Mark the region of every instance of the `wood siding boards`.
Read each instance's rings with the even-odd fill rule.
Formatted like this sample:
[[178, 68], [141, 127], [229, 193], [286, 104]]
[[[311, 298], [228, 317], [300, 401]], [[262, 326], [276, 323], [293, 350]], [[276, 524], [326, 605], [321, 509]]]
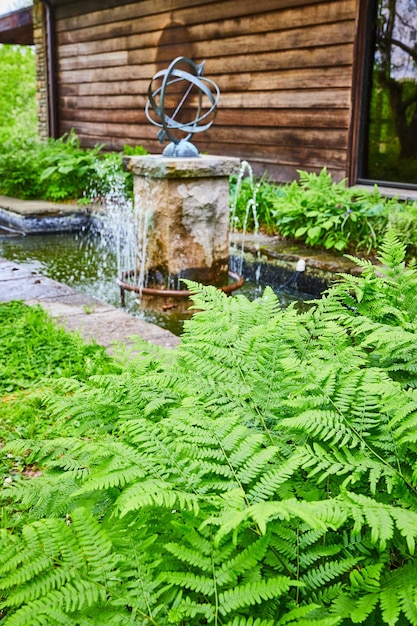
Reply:
[[266, 170], [274, 179], [284, 181], [296, 177], [296, 169], [318, 171], [325, 166], [338, 179], [346, 176], [348, 139], [351, 111], [352, 68], [356, 23], [355, 17], [357, 0], [316, 1], [312, 0], [222, 0], [141, 0], [134, 2], [115, 2], [111, 0], [57, 1], [55, 8], [57, 37], [60, 133], [67, 132], [74, 127], [85, 147], [104, 142], [109, 149], [121, 149], [124, 144], [141, 144], [152, 153], [160, 153], [163, 148], [156, 139], [157, 129], [147, 121], [144, 112], [148, 85], [153, 75], [177, 56], [189, 56], [197, 62], [205, 61], [205, 74], [219, 85], [221, 93], [217, 116], [212, 129], [193, 139], [200, 151], [235, 156], [248, 160], [259, 174]]

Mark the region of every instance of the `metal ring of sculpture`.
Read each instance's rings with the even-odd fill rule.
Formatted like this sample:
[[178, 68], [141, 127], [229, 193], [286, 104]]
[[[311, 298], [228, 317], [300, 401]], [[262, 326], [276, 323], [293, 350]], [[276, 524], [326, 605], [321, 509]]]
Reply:
[[[194, 134], [208, 130], [213, 123], [220, 94], [218, 86], [212, 81], [203, 77], [204, 63], [197, 64], [187, 57], [177, 57], [167, 68], [156, 73], [149, 84], [148, 91], [148, 100], [146, 104], [145, 111], [148, 120], [153, 124], [161, 128], [157, 136], [161, 144], [167, 137], [171, 142], [162, 153], [166, 156], [198, 156], [198, 150], [188, 141]], [[198, 104], [196, 114], [193, 120], [185, 123], [178, 122], [175, 118], [183, 107], [193, 88], [198, 88]], [[189, 86], [184, 91], [174, 111], [168, 115], [165, 101], [168, 87], [183, 81], [188, 82]], [[211, 106], [203, 113], [203, 99], [205, 95]], [[153, 82], [162, 78], [162, 85], [153, 91]], [[179, 139], [174, 135], [172, 131], [179, 131], [185, 134], [185, 138]], [[186, 64], [190, 67], [190, 71], [178, 68], [182, 64]], [[159, 121], [151, 116], [150, 109], [152, 109]], [[212, 119], [206, 122], [211, 115]]]
[[[158, 288], [142, 287], [126, 282], [126, 280], [136, 274], [135, 270], [129, 270], [131, 271], [124, 272], [121, 277], [117, 279], [117, 283], [120, 287], [122, 307], [125, 305], [124, 291], [131, 291], [145, 295], [148, 295], [162, 297], [189, 297], [192, 293], [188, 290], [160, 289]], [[237, 273], [229, 270], [228, 274], [235, 282], [229, 285], [219, 287], [219, 289], [228, 295], [241, 287], [244, 283], [243, 277]]]

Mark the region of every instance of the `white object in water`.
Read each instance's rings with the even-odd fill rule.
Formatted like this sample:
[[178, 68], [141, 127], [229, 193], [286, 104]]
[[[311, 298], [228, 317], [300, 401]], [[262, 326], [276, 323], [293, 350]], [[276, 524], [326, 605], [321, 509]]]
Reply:
[[300, 258], [297, 262], [296, 267], [296, 272], [304, 272], [306, 268], [306, 264], [304, 259]]

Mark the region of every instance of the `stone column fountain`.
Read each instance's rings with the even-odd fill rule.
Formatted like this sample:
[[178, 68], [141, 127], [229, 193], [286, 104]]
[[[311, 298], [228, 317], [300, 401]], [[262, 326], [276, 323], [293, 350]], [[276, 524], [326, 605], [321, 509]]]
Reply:
[[229, 176], [239, 171], [240, 159], [216, 156], [184, 157], [146, 156], [125, 157], [125, 168], [134, 174], [134, 193], [139, 203], [141, 198], [149, 198], [142, 208], [145, 214], [143, 218], [149, 226], [146, 250], [145, 271], [153, 284], [168, 288], [178, 288], [179, 278], [187, 278], [207, 284], [223, 285], [228, 283], [229, 239], [228, 235], [229, 213]]
[[[138, 251], [140, 257], [139, 282], [139, 294], [160, 295], [159, 291], [184, 291], [185, 287], [179, 279], [184, 278], [221, 287], [227, 285], [229, 276], [228, 260], [229, 256], [229, 176], [239, 172], [240, 159], [229, 157], [201, 155], [189, 140], [192, 135], [207, 129], [212, 123], [219, 95], [218, 87], [211, 81], [202, 77], [203, 65], [196, 65], [189, 59], [180, 57], [172, 62], [168, 69], [157, 73], [150, 83], [146, 111], [149, 120], [161, 128], [158, 136], [161, 142], [167, 137], [171, 142], [161, 155], [129, 156], [124, 158], [124, 167], [134, 175], [135, 210], [140, 216], [139, 220], [141, 233]], [[190, 122], [179, 121], [185, 106], [188, 112], [196, 111], [194, 119]], [[179, 92], [178, 84], [185, 81], [189, 85], [185, 92]], [[209, 109], [203, 113], [203, 98], [209, 99]], [[153, 91], [153, 82], [162, 78], [162, 85]], [[167, 88], [174, 84], [174, 93], [169, 93]], [[151, 108], [157, 119], [151, 116]], [[186, 136], [178, 138], [181, 133]]]

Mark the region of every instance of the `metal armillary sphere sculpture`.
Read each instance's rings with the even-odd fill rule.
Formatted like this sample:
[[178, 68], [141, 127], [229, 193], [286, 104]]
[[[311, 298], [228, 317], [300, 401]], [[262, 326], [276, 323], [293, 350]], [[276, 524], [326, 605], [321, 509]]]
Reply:
[[[174, 157], [192, 157], [199, 156], [198, 149], [188, 140], [195, 134], [207, 130], [213, 123], [220, 94], [218, 86], [212, 81], [203, 77], [204, 63], [196, 64], [190, 59], [186, 57], [178, 57], [171, 63], [167, 69], [157, 72], [151, 80], [148, 90], [148, 99], [145, 110], [148, 120], [153, 124], [161, 128], [157, 136], [161, 143], [169, 138], [170, 142], [163, 151], [163, 156]], [[194, 118], [185, 122], [176, 119], [180, 113], [183, 118], [185, 106], [194, 106], [195, 98], [197, 102]], [[158, 79], [162, 79], [161, 85], [154, 90], [153, 85]], [[188, 87], [183, 90], [178, 89], [181, 82], [188, 83]], [[209, 106], [204, 111], [203, 104], [205, 97], [208, 101]], [[178, 66], [189, 65], [189, 72]], [[150, 109], [152, 109], [157, 118], [156, 120], [151, 116]], [[177, 137], [183, 133], [185, 137]], [[175, 102], [174, 107], [171, 100]]]

